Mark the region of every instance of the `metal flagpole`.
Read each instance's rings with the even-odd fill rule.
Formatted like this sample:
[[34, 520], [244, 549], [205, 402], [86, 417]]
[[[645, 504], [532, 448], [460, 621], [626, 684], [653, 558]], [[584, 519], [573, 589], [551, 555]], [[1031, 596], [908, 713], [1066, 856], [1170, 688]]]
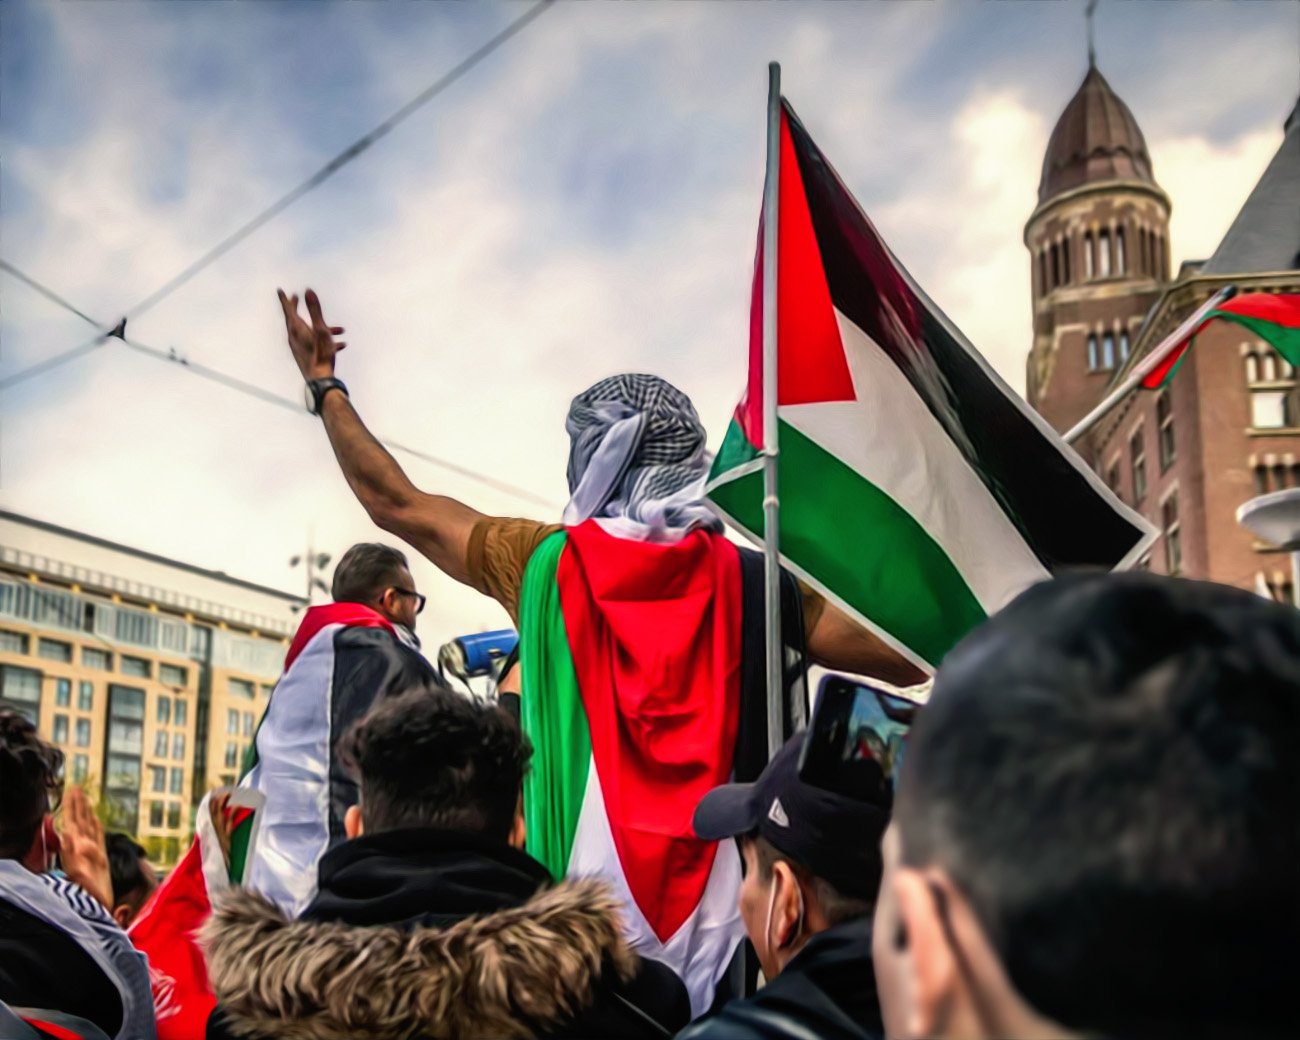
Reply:
[[778, 349], [777, 300], [781, 101], [779, 64], [773, 61], [769, 66], [769, 91], [767, 115], [767, 150], [763, 213], [763, 382], [764, 476], [765, 628], [769, 759], [782, 747], [784, 735], [783, 650], [781, 618], [778, 471]]
[[1063, 436], [1064, 442], [1072, 444], [1095, 425], [1106, 413], [1135, 388], [1158, 366], [1167, 350], [1190, 334], [1209, 312], [1237, 293], [1235, 285], [1228, 285], [1218, 291], [1147, 355], [1133, 370], [1127, 378]]

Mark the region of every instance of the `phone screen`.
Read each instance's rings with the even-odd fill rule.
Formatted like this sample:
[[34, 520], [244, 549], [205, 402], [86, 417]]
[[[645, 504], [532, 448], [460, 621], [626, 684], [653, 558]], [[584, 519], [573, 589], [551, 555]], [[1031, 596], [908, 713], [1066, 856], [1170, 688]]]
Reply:
[[799, 775], [805, 783], [846, 796], [877, 802], [890, 801], [906, 750], [906, 738], [916, 712], [916, 705], [871, 686], [831, 674], [823, 679], [801, 760]]

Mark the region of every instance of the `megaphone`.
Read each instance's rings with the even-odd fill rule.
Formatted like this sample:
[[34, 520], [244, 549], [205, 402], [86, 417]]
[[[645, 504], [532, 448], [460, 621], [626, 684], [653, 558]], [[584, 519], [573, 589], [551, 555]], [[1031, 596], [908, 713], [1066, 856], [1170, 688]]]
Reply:
[[473, 678], [492, 676], [498, 663], [508, 657], [518, 643], [517, 631], [506, 629], [459, 637], [442, 646], [438, 653], [438, 663], [444, 673], [452, 675], [464, 681]]

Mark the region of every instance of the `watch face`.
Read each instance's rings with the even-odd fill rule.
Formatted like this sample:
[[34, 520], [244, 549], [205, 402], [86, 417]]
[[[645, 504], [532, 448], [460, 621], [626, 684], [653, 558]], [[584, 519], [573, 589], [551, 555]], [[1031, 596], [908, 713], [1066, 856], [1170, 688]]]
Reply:
[[311, 382], [304, 383], [304, 397], [307, 410], [312, 414], [317, 414], [317, 403], [314, 388]]

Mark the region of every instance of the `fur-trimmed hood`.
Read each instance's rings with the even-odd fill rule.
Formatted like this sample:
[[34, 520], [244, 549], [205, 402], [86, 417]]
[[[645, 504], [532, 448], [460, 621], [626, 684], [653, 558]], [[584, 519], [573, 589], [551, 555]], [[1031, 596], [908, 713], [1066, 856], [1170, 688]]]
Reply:
[[639, 963], [620, 934], [620, 905], [609, 890], [595, 881], [578, 881], [547, 887], [521, 905], [467, 918], [445, 927], [362, 926], [311, 920], [290, 921], [266, 900], [251, 891], [235, 889], [221, 897], [200, 937], [207, 956], [211, 982], [230, 1029], [238, 1035], [286, 1040], [410, 1040], [414, 1038], [525, 1038], [557, 1028], [591, 1004], [606, 972], [605, 984], [631, 979]]

